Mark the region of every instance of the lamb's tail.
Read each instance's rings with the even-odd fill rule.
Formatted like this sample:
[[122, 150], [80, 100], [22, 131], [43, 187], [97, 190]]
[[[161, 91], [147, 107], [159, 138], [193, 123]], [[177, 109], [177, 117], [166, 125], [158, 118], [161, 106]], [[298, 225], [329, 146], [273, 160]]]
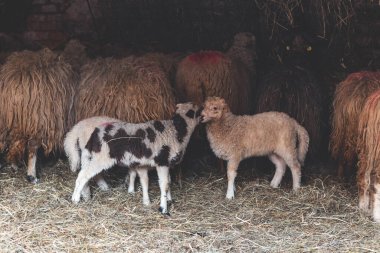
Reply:
[[301, 164], [302, 165], [303, 165], [305, 160], [309, 145], [309, 135], [306, 129], [302, 126], [296, 122], [295, 121], [295, 126], [298, 138], [298, 159]]
[[78, 138], [76, 138], [75, 129], [72, 129], [71, 131], [66, 134], [64, 141], [64, 149], [69, 161], [71, 171], [76, 172], [80, 167], [80, 160], [81, 154], [80, 150], [78, 146]]

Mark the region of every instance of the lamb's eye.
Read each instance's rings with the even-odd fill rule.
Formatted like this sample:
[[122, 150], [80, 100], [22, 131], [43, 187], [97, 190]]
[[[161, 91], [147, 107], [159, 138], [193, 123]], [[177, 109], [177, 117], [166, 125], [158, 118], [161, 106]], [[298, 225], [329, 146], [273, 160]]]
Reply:
[[290, 51], [288, 50], [290, 50], [290, 46], [286, 46], [286, 50]]
[[309, 52], [313, 51], [312, 50], [312, 48], [313, 47], [309, 46], [305, 49]]
[[217, 107], [213, 107], [213, 110], [217, 110]]

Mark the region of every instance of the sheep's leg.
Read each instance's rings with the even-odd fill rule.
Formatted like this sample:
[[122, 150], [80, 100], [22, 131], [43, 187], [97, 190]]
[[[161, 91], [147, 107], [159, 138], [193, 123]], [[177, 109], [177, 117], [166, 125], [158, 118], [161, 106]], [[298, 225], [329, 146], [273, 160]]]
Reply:
[[358, 185], [359, 205], [359, 209], [360, 209], [366, 214], [370, 214], [370, 198], [369, 194], [370, 176], [370, 171], [365, 168], [359, 168], [357, 178]]
[[269, 159], [275, 164], [276, 168], [276, 170], [273, 178], [270, 184], [270, 186], [277, 189], [285, 173], [286, 165], [285, 161], [282, 158], [275, 154], [273, 154], [269, 156]]
[[104, 179], [102, 175], [100, 174], [99, 174], [95, 176], [94, 179], [96, 182], [99, 188], [103, 191], [108, 191], [109, 189], [109, 187], [107, 183]]
[[380, 222], [380, 183], [376, 183], [374, 184], [374, 188], [373, 203], [372, 210], [373, 220], [376, 222]]
[[38, 146], [34, 142], [32, 143], [28, 143], [28, 154], [27, 173], [27, 180], [32, 183], [35, 184], [39, 182], [39, 180], [37, 177], [36, 166], [37, 156], [36, 158]]
[[141, 187], [142, 185], [143, 199], [143, 204], [147, 206], [150, 205], [150, 201], [148, 191], [149, 182], [148, 171], [146, 168], [139, 168], [135, 170], [134, 169], [134, 174], [136, 174], [136, 171], [140, 179]]
[[91, 178], [92, 178], [98, 174], [102, 171], [102, 168], [98, 166], [96, 167], [92, 164], [96, 164], [97, 163], [93, 163], [91, 164], [87, 164], [89, 165], [84, 167], [82, 163], [82, 168], [78, 175], [76, 182], [74, 191], [72, 197], [72, 202], [77, 204], [80, 200], [81, 193], [83, 189]]
[[135, 181], [136, 177], [137, 173], [136, 175], [136, 170], [134, 169], [129, 169], [129, 178], [128, 193], [134, 193], [135, 191]]
[[295, 151], [293, 154], [289, 154], [282, 156], [286, 163], [289, 167], [292, 173], [293, 185], [293, 190], [295, 191], [299, 189], [300, 188], [301, 180], [301, 166], [299, 162]]
[[239, 161], [231, 160], [229, 160], [227, 166], [227, 172], [228, 184], [226, 198], [228, 199], [232, 199], [234, 198], [235, 186], [234, 182], [237, 175], [237, 171], [239, 163]]
[[165, 166], [157, 166], [156, 168], [159, 180], [160, 190], [161, 194], [160, 203], [160, 207], [159, 209], [162, 214], [166, 214], [169, 215], [168, 209], [167, 206], [167, 197], [169, 186], [169, 179], [168, 181], [169, 175], [169, 168]]

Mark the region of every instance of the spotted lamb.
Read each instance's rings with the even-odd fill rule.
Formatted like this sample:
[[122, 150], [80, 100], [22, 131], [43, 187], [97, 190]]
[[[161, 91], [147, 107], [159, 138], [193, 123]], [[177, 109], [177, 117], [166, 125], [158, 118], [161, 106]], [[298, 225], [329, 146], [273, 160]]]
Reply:
[[82, 153], [81, 164], [81, 169], [78, 175], [72, 197], [72, 201], [77, 204], [80, 200], [81, 194], [85, 196], [89, 194], [88, 181], [102, 171], [107, 170], [117, 164], [131, 168], [137, 171], [139, 176], [143, 191], [143, 204], [150, 204], [148, 193], [148, 177], [147, 172], [149, 168], [156, 167], [159, 180], [161, 194], [160, 209], [161, 213], [168, 214], [167, 201], [171, 199], [169, 184], [170, 183], [169, 168], [177, 164], [181, 161], [192, 133], [200, 120], [201, 109], [192, 103], [184, 103], [182, 104], [177, 104], [176, 112], [171, 120], [153, 121], [149, 121], [145, 123], [135, 124], [123, 122], [117, 122], [98, 126], [92, 133]]

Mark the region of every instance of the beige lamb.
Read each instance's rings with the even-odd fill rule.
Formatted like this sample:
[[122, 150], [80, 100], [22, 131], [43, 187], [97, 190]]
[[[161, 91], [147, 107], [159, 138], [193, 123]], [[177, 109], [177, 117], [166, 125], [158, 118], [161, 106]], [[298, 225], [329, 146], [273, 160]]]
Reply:
[[266, 112], [250, 116], [246, 115], [242, 116], [238, 116], [231, 113], [229, 108], [224, 99], [217, 97], [208, 97], [205, 102], [204, 109], [202, 113], [202, 122], [206, 123], [207, 135], [210, 145], [216, 156], [227, 161], [227, 169], [228, 185], [226, 197], [228, 200], [234, 198], [234, 182], [240, 161], [246, 158], [254, 156], [268, 156], [271, 161], [275, 164], [276, 168], [275, 174], [270, 185], [276, 189], [279, 185], [286, 170], [286, 165], [290, 167], [293, 179], [293, 190], [297, 190], [300, 186], [301, 170], [308, 148], [309, 142], [309, 137], [307, 131], [292, 118], [283, 113], [277, 112]]

